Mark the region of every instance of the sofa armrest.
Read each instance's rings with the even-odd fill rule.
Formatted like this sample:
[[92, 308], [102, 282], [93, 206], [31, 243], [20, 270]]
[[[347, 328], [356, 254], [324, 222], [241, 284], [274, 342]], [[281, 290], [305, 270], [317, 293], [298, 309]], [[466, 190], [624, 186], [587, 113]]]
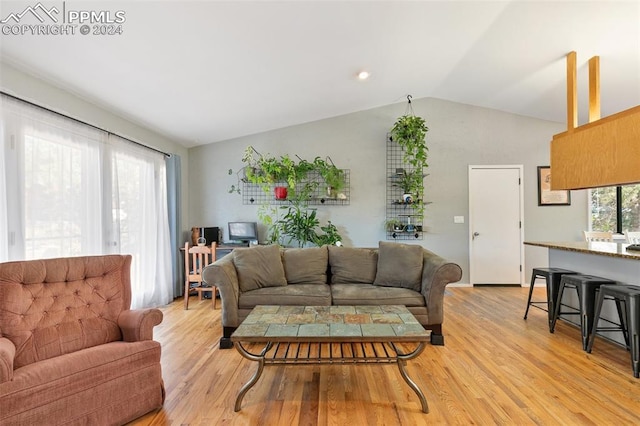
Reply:
[[423, 251], [423, 264], [421, 293], [425, 297], [428, 313], [428, 320], [430, 324], [441, 324], [443, 321], [443, 304], [445, 288], [448, 284], [459, 281], [462, 276], [462, 271], [459, 265], [448, 261], [441, 257], [425, 249]]
[[148, 309], [130, 310], [121, 311], [117, 321], [122, 333], [124, 341], [131, 342], [149, 340], [153, 340], [153, 327], [161, 323], [163, 318], [163, 314], [159, 309], [153, 308]]
[[239, 296], [240, 293], [238, 275], [233, 260], [233, 256], [230, 254], [220, 259], [206, 267], [203, 271], [203, 280], [209, 285], [215, 286], [219, 289], [222, 308], [222, 327], [235, 327], [239, 326], [238, 310]]
[[4, 337], [0, 337], [0, 383], [1, 383], [13, 380], [14, 361], [16, 348], [12, 341]]

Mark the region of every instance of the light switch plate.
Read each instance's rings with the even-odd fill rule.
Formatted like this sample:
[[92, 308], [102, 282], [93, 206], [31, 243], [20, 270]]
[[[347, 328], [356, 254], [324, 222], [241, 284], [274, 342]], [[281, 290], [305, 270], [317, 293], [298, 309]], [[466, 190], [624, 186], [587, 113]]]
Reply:
[[454, 216], [454, 223], [456, 223], [460, 224], [464, 223], [464, 216]]

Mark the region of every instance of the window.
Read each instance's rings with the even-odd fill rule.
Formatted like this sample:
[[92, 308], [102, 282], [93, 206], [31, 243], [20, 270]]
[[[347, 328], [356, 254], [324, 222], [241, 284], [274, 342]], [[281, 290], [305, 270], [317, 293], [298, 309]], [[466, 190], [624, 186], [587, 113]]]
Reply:
[[164, 155], [139, 146], [117, 136], [2, 94], [0, 107], [0, 226], [0, 261], [108, 254], [114, 253], [131, 254], [133, 258], [131, 271], [132, 307], [158, 306], [172, 301], [173, 293], [166, 182], [166, 168]]
[[640, 231], [640, 184], [615, 187], [604, 187], [590, 190], [590, 210], [591, 229], [601, 231], [608, 231], [622, 233], [625, 231]]

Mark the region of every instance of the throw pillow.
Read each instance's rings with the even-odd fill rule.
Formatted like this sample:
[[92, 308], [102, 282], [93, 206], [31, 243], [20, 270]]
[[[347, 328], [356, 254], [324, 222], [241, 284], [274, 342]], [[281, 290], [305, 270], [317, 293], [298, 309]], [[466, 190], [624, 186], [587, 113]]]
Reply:
[[280, 252], [280, 247], [277, 245], [267, 245], [265, 246], [257, 246], [249, 248], [238, 248], [233, 251], [234, 262], [238, 277], [240, 290], [244, 292], [264, 287], [286, 286], [286, 280]]
[[288, 284], [304, 284], [327, 283], [327, 277], [328, 253], [326, 245], [321, 247], [297, 248], [289, 248], [284, 250], [283, 256], [283, 260], [286, 279]]
[[351, 283], [372, 284], [375, 278], [378, 261], [378, 254], [374, 249], [328, 246], [329, 258], [329, 262], [331, 269], [331, 282], [335, 284], [342, 283]]
[[417, 291], [421, 291], [421, 283], [423, 263], [423, 250], [421, 246], [380, 241], [379, 248], [377, 270], [374, 285], [382, 286], [407, 288]]

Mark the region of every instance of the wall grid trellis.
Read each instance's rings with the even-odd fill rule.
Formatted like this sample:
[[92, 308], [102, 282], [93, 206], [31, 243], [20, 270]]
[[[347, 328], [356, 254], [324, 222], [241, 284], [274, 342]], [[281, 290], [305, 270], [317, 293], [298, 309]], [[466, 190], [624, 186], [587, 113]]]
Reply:
[[[308, 205], [350, 205], [350, 169], [341, 169], [344, 173], [345, 186], [338, 193], [343, 194], [344, 198], [329, 195], [325, 183], [321, 175], [316, 172], [310, 172], [307, 176], [307, 180], [297, 184], [301, 186], [307, 183], [312, 183], [315, 187], [308, 200]], [[274, 184], [270, 185], [270, 192], [265, 192], [260, 185], [245, 181], [242, 181], [242, 200], [244, 205], [261, 205], [265, 204], [278, 205], [289, 205], [289, 200], [276, 200], [274, 194], [274, 188], [280, 185]], [[282, 186], [286, 186], [283, 182]]]
[[[386, 217], [387, 221], [386, 228], [386, 236], [387, 240], [423, 240], [423, 217], [416, 213], [416, 209], [411, 205], [403, 201], [403, 192], [401, 188], [396, 185], [402, 172], [405, 170], [409, 172], [413, 171], [412, 167], [404, 161], [404, 149], [387, 134], [386, 139], [387, 148], [386, 153]], [[390, 220], [398, 220], [402, 225], [402, 230], [395, 230], [388, 225]], [[422, 191], [418, 194], [416, 202], [424, 202], [423, 198], [424, 190], [422, 187]]]

